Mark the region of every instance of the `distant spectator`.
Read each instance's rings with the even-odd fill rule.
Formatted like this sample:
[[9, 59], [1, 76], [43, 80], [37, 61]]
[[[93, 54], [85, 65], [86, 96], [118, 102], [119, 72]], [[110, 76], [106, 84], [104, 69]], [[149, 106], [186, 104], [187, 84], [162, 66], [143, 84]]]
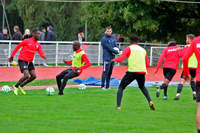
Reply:
[[26, 29], [23, 36], [23, 40], [29, 38], [33, 37], [32, 36], [29, 29]]
[[79, 33], [78, 34], [78, 39], [79, 43], [83, 43], [81, 42], [85, 41], [84, 34], [85, 33], [81, 32]]
[[51, 25], [47, 27], [48, 34], [47, 35], [47, 41], [55, 41], [56, 39], [55, 32], [53, 30], [53, 25], [52, 27]]
[[120, 42], [124, 42], [125, 40], [123, 35], [121, 34], [119, 34], [118, 39], [117, 41]]
[[10, 35], [9, 37], [7, 28], [4, 28], [3, 31], [3, 40], [10, 40]]
[[45, 41], [45, 38], [46, 28], [42, 27], [40, 33], [40, 41]]
[[12, 40], [22, 40], [23, 38], [22, 34], [19, 29], [19, 26], [14, 26], [14, 34], [12, 38]]
[[3, 40], [3, 35], [0, 31], [0, 40]]

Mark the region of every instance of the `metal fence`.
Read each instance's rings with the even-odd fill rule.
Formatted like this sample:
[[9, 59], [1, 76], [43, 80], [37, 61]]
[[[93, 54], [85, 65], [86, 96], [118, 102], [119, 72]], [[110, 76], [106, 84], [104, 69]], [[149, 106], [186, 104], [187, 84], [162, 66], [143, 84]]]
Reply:
[[[46, 63], [58, 66], [63, 63], [63, 59], [68, 60], [72, 58], [73, 51], [72, 49], [72, 45], [73, 41], [51, 41], [53, 42], [47, 41], [43, 41], [39, 42], [41, 43], [44, 52], [47, 57], [47, 61]], [[102, 53], [101, 42], [84, 42], [83, 44], [82, 42], [82, 47], [85, 51], [91, 63], [100, 66], [102, 62]], [[10, 56], [12, 51], [13, 51], [17, 44], [21, 42], [22, 41], [7, 41], [1, 40], [0, 43], [0, 65], [3, 66], [10, 66], [8, 59]], [[162, 52], [163, 48], [167, 46], [167, 44], [144, 43], [143, 43], [139, 43], [139, 45], [146, 49], [147, 53], [149, 56], [150, 62], [152, 66], [155, 66], [159, 57], [161, 52]], [[34, 64], [39, 65], [43, 64], [44, 60], [40, 58], [39, 54], [37, 52], [34, 59]], [[122, 50], [130, 44], [127, 43], [119, 43], [118, 45]], [[15, 61], [17, 61], [19, 53], [19, 51], [18, 51], [14, 58]], [[127, 63], [127, 59], [121, 63], [125, 64]]]

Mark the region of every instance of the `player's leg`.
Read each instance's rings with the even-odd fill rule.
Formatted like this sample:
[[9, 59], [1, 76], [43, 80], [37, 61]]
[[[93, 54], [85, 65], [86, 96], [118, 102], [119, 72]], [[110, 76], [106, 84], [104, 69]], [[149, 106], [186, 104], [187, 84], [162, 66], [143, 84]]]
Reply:
[[180, 94], [182, 91], [183, 85], [185, 82], [184, 77], [184, 73], [182, 71], [180, 82], [177, 87], [177, 93], [175, 98], [173, 99], [175, 100], [179, 100]]
[[36, 79], [35, 67], [34, 66], [32, 62], [31, 61], [28, 65], [29, 76], [30, 75], [28, 79], [27, 77], [27, 81], [26, 79], [22, 84], [21, 82], [20, 87], [23, 87], [27, 84], [31, 82]]
[[62, 80], [66, 74], [70, 71], [72, 70], [70, 69], [66, 69], [68, 70], [65, 70], [60, 73], [56, 76], [56, 79], [59, 92], [60, 91], [61, 83], [62, 85]]
[[121, 103], [122, 98], [124, 89], [135, 79], [134, 74], [129, 72], [126, 72], [125, 76], [123, 77], [120, 83], [117, 94], [117, 109], [120, 109]]
[[149, 104], [150, 108], [150, 109], [155, 110], [153, 103], [151, 99], [148, 91], [144, 85], [145, 85], [145, 74], [139, 73], [138, 72], [136, 76], [136, 80], [137, 82], [139, 87], [143, 94], [146, 98]]
[[200, 81], [196, 82], [196, 95], [197, 107], [196, 120], [196, 128], [197, 126], [198, 133], [200, 133], [200, 82], [198, 82]]
[[110, 80], [112, 73], [114, 65], [114, 62], [109, 62], [108, 68], [108, 72], [106, 80], [106, 89], [108, 89], [110, 85]]
[[101, 80], [101, 87], [104, 91], [105, 87], [104, 89], [105, 85], [105, 82], [107, 78], [109, 70], [109, 61], [104, 61], [103, 64], [103, 70]]
[[165, 75], [164, 86], [163, 87], [164, 91], [164, 95], [163, 99], [166, 100], [167, 100], [167, 90], [169, 82], [171, 81], [176, 72], [176, 70], [174, 69], [169, 69], [171, 68], [167, 69], [167, 71]]
[[18, 95], [18, 90], [20, 85], [26, 80], [30, 77], [30, 75], [28, 69], [28, 62], [20, 60], [18, 60], [18, 62], [21, 73], [23, 73], [23, 77], [21, 77], [19, 81], [14, 85], [13, 86], [14, 90], [14, 94], [17, 95]]
[[160, 95], [160, 90], [168, 87], [169, 80], [166, 79], [166, 77], [168, 70], [167, 68], [163, 68], [163, 74], [165, 78], [164, 82], [161, 86], [157, 88], [156, 95], [156, 97], [159, 97]]
[[190, 74], [191, 76], [191, 80], [190, 84], [193, 92], [193, 100], [197, 99], [196, 98], [196, 85], [195, 81], [196, 73], [196, 69], [189, 69]]
[[68, 73], [64, 75], [66, 76], [63, 77], [63, 81], [60, 87], [59, 94], [59, 95], [63, 95], [63, 91], [66, 85], [68, 80], [78, 76], [78, 73], [70, 69], [69, 69]]
[[104, 89], [105, 84], [105, 80], [107, 76], [107, 68], [106, 67], [108, 62], [107, 61], [103, 61], [103, 70], [101, 78], [101, 88]]

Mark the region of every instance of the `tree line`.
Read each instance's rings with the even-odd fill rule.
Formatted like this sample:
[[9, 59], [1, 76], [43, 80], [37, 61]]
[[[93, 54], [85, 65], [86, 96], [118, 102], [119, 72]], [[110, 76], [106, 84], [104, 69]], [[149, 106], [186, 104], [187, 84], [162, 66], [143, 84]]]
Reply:
[[[48, 25], [53, 25], [57, 36], [57, 40], [73, 40], [77, 39], [77, 32], [84, 32], [85, 28], [84, 27], [87, 21], [88, 35], [88, 41], [99, 41], [103, 35], [105, 30], [105, 26], [112, 26], [114, 32], [112, 33], [123, 34], [126, 39], [128, 38], [129, 34], [134, 33], [138, 35], [142, 41], [147, 42], [162, 42], [164, 43], [171, 38], [176, 39], [178, 43], [185, 43], [185, 34], [192, 33], [198, 36], [200, 29], [200, 9], [200, 4], [187, 4], [181, 3], [163, 2], [159, 0], [128, 0], [121, 2], [90, 3], [69, 3], [41, 2], [33, 0], [6, 0], [6, 10], [8, 18], [9, 23], [11, 28], [15, 25], [19, 25], [22, 31], [27, 28], [31, 29], [38, 28], [42, 26], [45, 27]], [[2, 8], [0, 12], [2, 19]]]

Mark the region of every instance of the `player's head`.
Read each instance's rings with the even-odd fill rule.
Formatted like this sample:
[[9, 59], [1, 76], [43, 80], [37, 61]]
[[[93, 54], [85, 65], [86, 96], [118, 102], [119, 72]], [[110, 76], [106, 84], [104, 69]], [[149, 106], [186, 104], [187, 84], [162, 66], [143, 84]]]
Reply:
[[176, 43], [175, 39], [171, 39], [168, 41], [168, 45], [171, 46], [175, 46], [176, 44]]
[[80, 47], [80, 43], [78, 41], [74, 41], [76, 42], [73, 42], [73, 51], [75, 51], [79, 49]]
[[106, 27], [106, 29], [105, 34], [109, 36], [111, 36], [112, 32], [112, 28], [113, 27], [110, 26]]
[[138, 36], [133, 34], [129, 37], [130, 43], [138, 43], [139, 42], [139, 38], [137, 37]]
[[32, 36], [35, 40], [39, 40], [40, 38], [40, 31], [38, 29], [34, 29], [33, 31], [32, 29]]
[[19, 26], [15, 25], [14, 28], [14, 32], [18, 32], [19, 30]]
[[186, 37], [186, 44], [190, 44], [191, 42], [195, 36], [192, 34], [187, 34]]

